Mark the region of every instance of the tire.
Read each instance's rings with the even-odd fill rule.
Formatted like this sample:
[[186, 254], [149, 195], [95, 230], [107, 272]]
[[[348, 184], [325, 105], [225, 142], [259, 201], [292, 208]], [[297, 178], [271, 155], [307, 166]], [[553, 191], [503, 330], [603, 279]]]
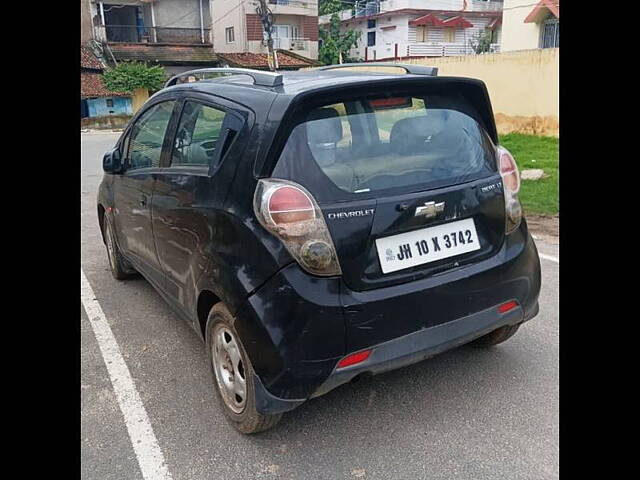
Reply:
[[223, 303], [219, 301], [211, 310], [208, 317], [206, 331], [206, 338], [207, 350], [214, 379], [215, 388], [226, 417], [237, 430], [245, 434], [252, 434], [272, 428], [281, 420], [283, 414], [269, 415], [263, 415], [256, 410], [255, 401], [255, 389], [253, 381], [254, 371], [240, 338], [234, 327], [234, 319]]
[[124, 280], [136, 275], [136, 270], [124, 257], [120, 251], [114, 237], [112, 223], [105, 214], [103, 224], [104, 238], [107, 249], [107, 254], [109, 262], [110, 270], [114, 278], [118, 280]]
[[513, 336], [518, 330], [520, 327], [520, 323], [515, 325], [506, 325], [495, 330], [475, 340], [471, 344], [477, 347], [490, 347], [501, 343], [507, 340]]

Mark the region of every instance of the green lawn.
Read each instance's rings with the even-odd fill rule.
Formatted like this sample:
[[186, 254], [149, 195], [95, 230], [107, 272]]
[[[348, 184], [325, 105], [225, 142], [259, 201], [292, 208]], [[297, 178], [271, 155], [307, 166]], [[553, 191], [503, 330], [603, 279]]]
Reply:
[[558, 138], [512, 133], [500, 136], [500, 143], [512, 153], [520, 170], [527, 169], [543, 169], [547, 176], [537, 181], [523, 180], [520, 192], [520, 197], [525, 213], [552, 214], [558, 214], [559, 210], [558, 169], [559, 164], [558, 143]]

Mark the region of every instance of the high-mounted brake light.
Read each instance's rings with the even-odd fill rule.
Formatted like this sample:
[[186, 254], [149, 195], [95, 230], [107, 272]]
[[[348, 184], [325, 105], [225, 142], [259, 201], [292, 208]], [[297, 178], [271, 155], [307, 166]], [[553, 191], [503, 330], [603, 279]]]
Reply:
[[518, 194], [520, 187], [520, 175], [514, 158], [508, 150], [502, 146], [498, 146], [496, 151], [498, 164], [504, 187], [505, 209], [506, 217], [505, 232], [508, 234], [516, 230], [521, 223], [522, 213], [522, 209]]
[[271, 178], [259, 180], [254, 197], [254, 211], [261, 225], [277, 237], [284, 245], [294, 258], [304, 269], [313, 274], [327, 276], [340, 275], [341, 271], [334, 245], [320, 209], [311, 194], [302, 186], [290, 181]]
[[336, 368], [342, 368], [363, 362], [368, 359], [372, 352], [372, 350], [366, 350], [352, 354], [345, 357], [339, 361]]

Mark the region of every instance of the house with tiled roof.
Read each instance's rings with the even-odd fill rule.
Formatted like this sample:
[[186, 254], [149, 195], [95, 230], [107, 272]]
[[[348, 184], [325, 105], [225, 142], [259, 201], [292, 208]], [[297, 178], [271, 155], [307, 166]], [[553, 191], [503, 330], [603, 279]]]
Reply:
[[[259, 53], [243, 52], [241, 53], [219, 53], [217, 54], [223, 66], [243, 68], [248, 68], [260, 70], [269, 70], [268, 53]], [[306, 68], [322, 65], [318, 61], [307, 58], [285, 50], [276, 50], [278, 61], [278, 70], [297, 70], [301, 68]]]
[[543, 48], [559, 48], [559, 0], [504, 0], [505, 8], [503, 20], [503, 51], [510, 51]]
[[126, 94], [111, 91], [106, 88], [102, 80], [101, 76], [105, 67], [102, 61], [96, 54], [89, 45], [83, 45], [80, 50], [81, 78], [81, 118], [106, 116], [113, 115], [128, 115], [132, 114], [132, 105], [130, 96]]
[[[351, 7], [337, 13], [340, 23], [341, 32], [352, 31], [360, 32], [357, 45], [348, 52], [350, 58], [366, 61], [389, 60], [422, 57], [443, 57], [475, 54], [481, 38], [488, 39], [487, 51], [492, 52], [500, 52], [501, 25], [503, 1], [496, 0], [356, 0]], [[319, 17], [320, 28], [328, 29], [332, 15], [328, 14]]]
[[169, 76], [193, 69], [217, 66], [219, 63], [214, 52], [211, 36], [211, 17], [209, 0], [120, 0], [105, 2], [97, 0], [81, 0], [85, 4], [82, 9], [83, 19], [81, 23], [83, 30], [91, 27], [91, 38], [104, 46], [104, 57], [107, 62], [112, 63], [124, 61], [139, 61], [163, 66]]

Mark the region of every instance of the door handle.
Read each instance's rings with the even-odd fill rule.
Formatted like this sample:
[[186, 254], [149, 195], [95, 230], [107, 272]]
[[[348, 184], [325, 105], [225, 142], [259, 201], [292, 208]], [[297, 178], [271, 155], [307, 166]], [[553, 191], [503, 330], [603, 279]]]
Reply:
[[143, 207], [146, 207], [147, 203], [147, 196], [143, 194], [142, 194], [139, 200], [139, 205]]

